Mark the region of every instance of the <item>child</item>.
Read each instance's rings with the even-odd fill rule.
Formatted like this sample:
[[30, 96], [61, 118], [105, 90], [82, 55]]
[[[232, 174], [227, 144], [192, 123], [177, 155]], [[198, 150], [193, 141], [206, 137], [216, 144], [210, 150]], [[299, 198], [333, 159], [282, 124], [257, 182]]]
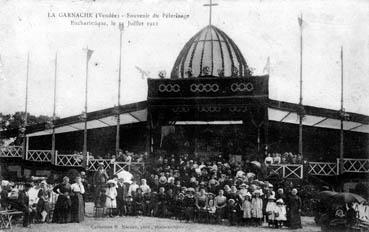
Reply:
[[244, 199], [242, 203], [243, 219], [243, 223], [246, 225], [250, 224], [250, 221], [252, 217], [251, 212], [251, 194], [248, 192], [247, 192]]
[[275, 198], [272, 194], [268, 199], [268, 201], [266, 207], [266, 213], [267, 217], [268, 227], [272, 226], [272, 228], [275, 224], [275, 215], [274, 211], [276, 206], [275, 199]]
[[261, 198], [260, 199], [261, 194], [261, 190], [255, 190], [254, 193], [255, 197], [252, 199], [251, 204], [251, 208], [252, 216], [254, 219], [257, 226], [261, 226], [262, 225], [263, 213], [263, 202]]
[[286, 211], [286, 205], [285, 207], [283, 199], [279, 199], [276, 201], [276, 205], [274, 211], [276, 223], [276, 227], [278, 228], [282, 228], [284, 224], [287, 220]]
[[228, 219], [231, 226], [239, 224], [238, 223], [238, 205], [235, 201], [234, 199], [229, 199], [228, 202]]
[[216, 218], [216, 213], [215, 200], [214, 202], [215, 195], [212, 193], [208, 193], [208, 201], [207, 205], [208, 217], [208, 222], [211, 222], [211, 220]]
[[148, 193], [144, 193], [144, 208], [143, 206], [144, 210], [143, 210], [144, 212], [144, 216], [151, 216], [151, 209], [150, 204], [151, 206], [151, 192], [146, 192]]
[[185, 219], [184, 218], [184, 195], [183, 193], [179, 193], [176, 199], [175, 204], [175, 215], [176, 219], [181, 220]]
[[133, 214], [136, 215], [142, 215], [144, 210], [144, 196], [143, 192], [141, 188], [137, 188], [136, 193], [135, 193], [133, 198], [134, 200], [134, 210]]
[[126, 201], [126, 205], [127, 215], [132, 216], [134, 215], [134, 201], [132, 196], [127, 196]]
[[109, 180], [107, 183], [107, 188], [105, 193], [106, 197], [105, 206], [107, 209], [107, 214], [110, 216], [108, 217], [113, 217], [113, 210], [116, 209], [117, 205], [116, 199], [117, 195], [116, 186], [115, 182], [113, 180]]

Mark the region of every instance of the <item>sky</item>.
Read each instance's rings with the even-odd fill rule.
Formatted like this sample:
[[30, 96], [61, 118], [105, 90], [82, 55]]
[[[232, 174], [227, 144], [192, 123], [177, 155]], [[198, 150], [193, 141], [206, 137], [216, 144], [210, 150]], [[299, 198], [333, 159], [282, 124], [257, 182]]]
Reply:
[[[52, 115], [53, 103], [55, 56], [57, 52], [57, 89], [56, 116], [63, 117], [79, 114], [83, 111], [86, 69], [86, 47], [94, 51], [89, 61], [88, 104], [88, 112], [111, 107], [117, 104], [117, 90], [119, 59], [119, 30], [117, 24], [122, 21], [125, 25], [122, 41], [122, 75], [121, 104], [146, 100], [147, 94], [147, 80], [143, 79], [136, 66], [148, 72], [150, 78], [158, 78], [159, 71], [165, 70], [168, 77], [176, 58], [186, 42], [196, 33], [208, 24], [209, 9], [203, 6], [209, 0], [155, 0], [127, 1], [109, 0], [105, 1], [9, 0], [0, 0], [0, 113], [11, 113], [24, 110], [27, 66], [27, 52], [30, 54], [28, 110], [33, 115]], [[214, 0], [218, 5], [213, 8], [212, 23], [233, 39], [243, 54], [249, 66], [253, 68], [256, 76], [262, 74], [268, 57], [270, 57], [270, 76], [269, 91], [271, 99], [296, 103], [299, 99], [299, 66], [300, 30], [297, 19], [299, 15], [303, 14], [303, 104], [339, 110], [340, 106], [340, 50], [343, 45], [344, 74], [344, 106], [347, 111], [369, 115], [369, 1], [359, 0]], [[99, 13], [119, 15], [119, 18], [65, 18], [65, 14], [74, 12], [98, 14]], [[87, 22], [104, 22], [108, 25], [71, 25], [71, 20]], [[126, 15], [149, 14], [149, 18], [128, 19]], [[162, 15], [170, 14], [190, 15], [188, 18], [167, 18]], [[144, 26], [132, 26], [135, 20], [143, 22]], [[159, 14], [155, 19], [152, 14]]]

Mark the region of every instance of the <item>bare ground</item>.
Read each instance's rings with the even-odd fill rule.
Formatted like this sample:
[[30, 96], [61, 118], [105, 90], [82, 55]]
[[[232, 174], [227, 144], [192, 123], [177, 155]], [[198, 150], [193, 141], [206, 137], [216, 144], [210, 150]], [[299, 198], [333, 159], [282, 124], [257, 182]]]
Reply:
[[177, 220], [148, 217], [127, 217], [105, 218], [92, 218], [92, 205], [88, 204], [86, 208], [87, 216], [84, 222], [80, 223], [58, 224], [33, 224], [31, 228], [24, 228], [19, 224], [15, 225], [12, 230], [7, 230], [5, 231], [36, 232], [49, 232], [53, 231], [68, 232], [97, 232], [101, 231], [106, 232], [113, 231], [136, 232], [142, 231], [143, 232], [157, 232], [161, 231], [168, 232], [174, 231], [179, 232], [197, 231], [206, 232], [237, 232], [246, 231], [250, 232], [273, 231], [299, 231], [297, 232], [307, 231], [311, 232], [320, 231], [319, 227], [315, 225], [312, 217], [302, 217], [303, 225], [303, 229], [295, 230], [291, 230], [287, 228], [283, 229], [277, 229], [267, 228], [267, 224], [262, 227], [217, 225], [181, 222]]

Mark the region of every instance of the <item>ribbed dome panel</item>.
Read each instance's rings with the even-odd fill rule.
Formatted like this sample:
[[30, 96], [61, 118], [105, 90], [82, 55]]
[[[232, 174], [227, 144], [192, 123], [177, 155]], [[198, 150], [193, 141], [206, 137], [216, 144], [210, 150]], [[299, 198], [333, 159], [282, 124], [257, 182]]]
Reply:
[[205, 27], [188, 41], [178, 56], [171, 73], [171, 79], [184, 78], [218, 77], [247, 77], [251, 75], [249, 68], [242, 54], [234, 42], [223, 31], [212, 25]]

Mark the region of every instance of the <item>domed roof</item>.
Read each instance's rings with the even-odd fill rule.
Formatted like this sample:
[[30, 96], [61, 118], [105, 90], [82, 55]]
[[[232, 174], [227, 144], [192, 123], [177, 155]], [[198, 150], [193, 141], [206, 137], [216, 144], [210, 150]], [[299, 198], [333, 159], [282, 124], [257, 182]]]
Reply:
[[177, 58], [177, 59], [172, 69], [171, 76], [172, 79], [183, 78], [220, 77], [246, 77], [251, 76], [250, 70], [241, 52], [232, 39], [227, 36], [223, 31], [212, 25], [208, 25], [196, 34], [187, 42]]

